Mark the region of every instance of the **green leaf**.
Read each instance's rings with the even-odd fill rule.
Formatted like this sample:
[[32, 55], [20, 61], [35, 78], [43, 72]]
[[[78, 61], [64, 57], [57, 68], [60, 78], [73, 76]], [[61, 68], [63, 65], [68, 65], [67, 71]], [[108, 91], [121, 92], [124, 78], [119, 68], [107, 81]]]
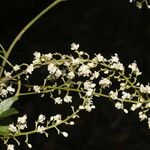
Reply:
[[6, 135], [10, 133], [9, 128], [8, 130], [9, 126], [8, 125], [6, 126], [0, 126], [0, 135]]
[[0, 120], [13, 115], [19, 113], [15, 108], [11, 108], [5, 111], [1, 114], [0, 115]]
[[4, 100], [0, 103], [0, 114], [1, 114], [9, 109], [10, 109], [10, 108], [14, 102], [19, 98], [15, 96], [13, 97], [11, 97]]

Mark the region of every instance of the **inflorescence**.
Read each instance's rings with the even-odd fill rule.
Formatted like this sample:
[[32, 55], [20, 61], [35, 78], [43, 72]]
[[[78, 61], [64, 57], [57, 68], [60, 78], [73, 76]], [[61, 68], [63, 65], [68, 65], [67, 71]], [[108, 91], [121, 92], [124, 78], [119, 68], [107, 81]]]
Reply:
[[[113, 103], [116, 108], [121, 110], [126, 114], [130, 111], [137, 111], [140, 121], [147, 120], [149, 129], [150, 127], [150, 118], [148, 114], [150, 107], [150, 84], [144, 85], [138, 82], [138, 77], [142, 74], [138, 68], [136, 61], [128, 65], [127, 69], [120, 61], [117, 54], [114, 54], [110, 59], [106, 59], [105, 57], [100, 54], [95, 54], [93, 58], [87, 53], [79, 50], [79, 44], [72, 43], [71, 47], [72, 55], [67, 55], [58, 53], [54, 53], [42, 54], [39, 52], [34, 52], [34, 58], [31, 64], [14, 65], [12, 71], [4, 71], [4, 77], [0, 81], [0, 93], [1, 99], [5, 99], [11, 95], [15, 95], [17, 97], [33, 94], [38, 94], [42, 97], [45, 95], [49, 95], [54, 104], [59, 105], [65, 104], [69, 106], [72, 113], [66, 117], [61, 114], [56, 114], [52, 116], [46, 116], [41, 113], [35, 122], [35, 129], [31, 131], [27, 131], [27, 114], [23, 115], [22, 117], [18, 117], [16, 123], [12, 123], [8, 125], [9, 132], [3, 136], [1, 138], [7, 146], [9, 150], [14, 150], [14, 144], [8, 144], [10, 139], [14, 139], [20, 146], [20, 142], [16, 138], [20, 136], [25, 136], [26, 138], [25, 142], [29, 148], [33, 148], [32, 147], [28, 140], [28, 135], [36, 133], [45, 134], [48, 138], [48, 130], [53, 128], [56, 129], [57, 133], [63, 135], [64, 137], [68, 137], [68, 133], [59, 129], [59, 125], [63, 124], [70, 125], [74, 125], [75, 120], [74, 119], [79, 116], [79, 112], [84, 110], [90, 112], [96, 107], [94, 104], [94, 97], [102, 97], [109, 100]], [[43, 80], [43, 84], [39, 85], [23, 84], [26, 79], [29, 83], [32, 76], [35, 70], [39, 70], [44, 67], [47, 75]], [[22, 86], [27, 89], [27, 93], [22, 93], [21, 90]], [[73, 106], [75, 101], [76, 103], [77, 95], [80, 99], [77, 105]], [[18, 79], [21, 85], [16, 88], [16, 84], [19, 84]], [[76, 96], [73, 96], [75, 92]]]

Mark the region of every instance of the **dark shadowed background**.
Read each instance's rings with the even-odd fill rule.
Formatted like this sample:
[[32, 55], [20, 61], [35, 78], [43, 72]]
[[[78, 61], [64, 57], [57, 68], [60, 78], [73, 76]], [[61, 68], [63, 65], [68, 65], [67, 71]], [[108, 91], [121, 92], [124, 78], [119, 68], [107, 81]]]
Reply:
[[[150, 45], [150, 10], [145, 8], [141, 10], [137, 9], [134, 5], [129, 3], [128, 0], [69, 0], [58, 5], [50, 11], [35, 24], [24, 36], [15, 47], [11, 55], [10, 60], [14, 63], [22, 62], [30, 63], [33, 58], [33, 54], [36, 50], [42, 53], [51, 52], [59, 52], [69, 54], [70, 44], [73, 42], [79, 43], [82, 51], [83, 50], [91, 54], [100, 53], [108, 58], [115, 53], [119, 55], [121, 62], [127, 65], [135, 60], [136, 60], [139, 67], [143, 74], [140, 80], [141, 82], [145, 83], [149, 82], [150, 68]], [[150, 130], [148, 130], [146, 122], [140, 122], [136, 112], [132, 113], [131, 112], [127, 115], [122, 112], [115, 109], [112, 103], [106, 100], [100, 99], [95, 99], [96, 109], [89, 113], [81, 113], [81, 118], [77, 120], [74, 126], [63, 127], [61, 128], [69, 133], [69, 137], [65, 138], [57, 134], [55, 130], [49, 131], [50, 135], [48, 139], [41, 135], [34, 135], [30, 137], [31, 142], [33, 145], [33, 150], [114, 150], [146, 150], [150, 149]], [[9, 44], [20, 30], [24, 26], [37, 14], [52, 2], [52, 0], [0, 0], [0, 43], [7, 49]], [[27, 113], [29, 117], [29, 125], [31, 121], [34, 125], [34, 119], [41, 113], [49, 115], [53, 106], [48, 104], [44, 101], [39, 100], [39, 96], [21, 98], [22, 104], [21, 106], [15, 104], [22, 114]], [[18, 150], [28, 150], [26, 146], [22, 145]], [[41, 77], [38, 76], [37, 79]]]

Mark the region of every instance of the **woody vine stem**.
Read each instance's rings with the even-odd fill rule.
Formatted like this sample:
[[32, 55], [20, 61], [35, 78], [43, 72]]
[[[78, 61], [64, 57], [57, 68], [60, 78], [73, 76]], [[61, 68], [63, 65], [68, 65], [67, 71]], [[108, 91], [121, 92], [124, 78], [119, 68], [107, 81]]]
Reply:
[[[70, 125], [74, 125], [75, 118], [79, 117], [79, 111], [85, 111], [90, 112], [96, 107], [94, 104], [94, 97], [101, 97], [112, 102], [117, 109], [120, 109], [126, 113], [137, 110], [140, 121], [147, 120], [149, 129], [150, 127], [150, 118], [149, 114], [150, 108], [150, 84], [144, 85], [138, 81], [138, 77], [142, 74], [139, 69], [135, 60], [126, 69], [120, 61], [117, 54], [112, 55], [109, 59], [106, 58], [100, 54], [94, 54], [93, 57], [84, 51], [80, 51], [80, 45], [76, 43], [72, 43], [70, 49], [71, 55], [69, 55], [58, 53], [52, 53], [42, 54], [39, 52], [34, 52], [34, 56], [33, 61], [29, 64], [13, 65], [8, 59], [10, 54], [17, 43], [31, 26], [53, 7], [64, 0], [56, 0], [45, 9], [23, 28], [10, 45], [7, 51], [0, 44], [0, 57], [2, 60], [0, 71], [0, 96], [1, 100], [0, 105], [0, 138], [7, 146], [7, 150], [14, 150], [15, 145], [9, 142], [12, 138], [19, 145], [21, 144], [18, 139], [19, 136], [25, 136], [25, 142], [30, 149], [32, 145], [29, 141], [29, 135], [36, 133], [45, 134], [48, 138], [48, 134], [47, 130], [54, 128], [58, 134], [68, 137], [68, 133], [59, 128], [61, 124]], [[46, 95], [50, 96], [49, 100], [53, 101], [57, 105], [63, 105], [65, 110], [69, 106], [71, 113], [66, 116], [57, 112], [54, 116], [46, 116], [39, 112], [39, 116], [35, 122], [35, 127], [32, 131], [28, 130], [27, 119], [27, 114], [17, 118], [17, 122], [11, 122], [5, 125], [1, 123], [1, 120], [5, 121], [13, 115], [20, 113], [12, 106], [15, 102], [19, 103], [19, 96], [38, 94], [42, 97]], [[46, 76], [43, 80], [43, 84], [39, 85], [30, 83], [30, 79], [35, 71], [39, 71], [43, 66], [46, 70]], [[22, 93], [22, 86], [27, 91]], [[11, 67], [6, 68], [6, 64]], [[75, 92], [76, 96], [72, 96]], [[78, 102], [77, 99], [81, 99]]]

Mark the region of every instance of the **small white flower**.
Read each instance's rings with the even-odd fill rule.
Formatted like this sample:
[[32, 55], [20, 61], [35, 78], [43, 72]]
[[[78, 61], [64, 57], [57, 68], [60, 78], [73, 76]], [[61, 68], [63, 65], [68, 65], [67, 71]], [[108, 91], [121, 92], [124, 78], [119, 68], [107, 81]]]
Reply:
[[122, 63], [118, 62], [117, 63], [113, 63], [110, 67], [113, 69], [120, 70], [120, 71], [124, 71], [124, 67]]
[[8, 90], [12, 95], [15, 91], [15, 88], [12, 88], [12, 86], [8, 86], [7, 88], [7, 92]]
[[68, 124], [73, 125], [74, 125], [74, 121], [72, 121]]
[[61, 132], [61, 133], [64, 137], [68, 137], [68, 133], [66, 132]]
[[41, 53], [39, 52], [34, 52], [34, 54], [33, 54], [35, 57], [35, 59], [39, 59], [41, 57]]
[[56, 124], [60, 122], [61, 120], [61, 115], [59, 114], [56, 115], [51, 117], [50, 120], [50, 121], [54, 121]]
[[120, 82], [120, 90], [123, 91], [126, 89], [126, 84], [122, 82], [121, 84]]
[[62, 73], [60, 69], [57, 69], [55, 73], [55, 75], [58, 79], [62, 74]]
[[86, 92], [86, 96], [88, 96], [88, 97], [92, 95], [93, 91], [93, 89], [88, 89]]
[[33, 87], [33, 90], [38, 93], [40, 93], [40, 87], [36, 85], [36, 86]]
[[100, 54], [97, 54], [96, 57], [98, 61], [99, 62], [103, 62], [104, 61], [104, 57]]
[[123, 107], [122, 103], [118, 102], [116, 102], [115, 105], [116, 108], [119, 109], [123, 109]]
[[6, 97], [8, 93], [9, 92], [5, 89], [2, 89], [0, 94], [2, 97]]
[[64, 102], [68, 103], [71, 102], [72, 102], [72, 96], [66, 95], [64, 98]]
[[50, 74], [54, 74], [56, 72], [57, 68], [54, 64], [52, 64], [52, 63], [48, 65], [48, 70]]
[[7, 146], [7, 150], [14, 150], [14, 145], [12, 144], [8, 144]]
[[40, 114], [38, 118], [38, 122], [40, 123], [44, 123], [45, 119], [46, 119], [45, 115], [41, 114]]
[[132, 71], [136, 76], [137, 74], [137, 76], [142, 74], [139, 70], [137, 66], [136, 62], [133, 63], [128, 66]]
[[80, 45], [75, 43], [72, 43], [71, 46], [71, 50], [78, 50]]
[[80, 64], [81, 61], [80, 58], [76, 58], [76, 59], [73, 57], [71, 57], [72, 62], [70, 62], [74, 65], [73, 66], [79, 65], [77, 64]]
[[122, 95], [122, 99], [131, 99], [131, 97], [130, 93], [124, 92], [123, 90]]
[[20, 124], [18, 127], [18, 129], [23, 130], [26, 128], [27, 128], [27, 124], [25, 122], [24, 124]]
[[27, 67], [26, 71], [27, 73], [32, 74], [32, 73], [34, 69], [34, 65], [32, 64], [31, 64]]
[[141, 104], [140, 102], [136, 104], [132, 104], [131, 109], [130, 107], [131, 111], [134, 111], [142, 106], [142, 102]]
[[32, 145], [28, 143], [27, 142], [27, 146], [30, 148], [32, 148]]
[[14, 71], [16, 71], [20, 70], [20, 66], [16, 64], [13, 68]]
[[70, 72], [69, 72], [67, 76], [69, 79], [73, 79], [75, 76], [74, 72], [72, 71]]
[[81, 105], [79, 107], [80, 111], [81, 110], [85, 109], [85, 107]]
[[53, 100], [55, 100], [55, 104], [62, 104], [62, 99], [59, 97], [58, 97]]
[[50, 53], [46, 54], [45, 53], [45, 57], [49, 60], [51, 60], [52, 56], [52, 54]]
[[105, 78], [102, 78], [99, 82], [99, 84], [102, 88], [109, 87], [112, 83], [109, 79]]
[[99, 76], [99, 72], [95, 71], [93, 72], [95, 73], [93, 73], [91, 78], [89, 79], [93, 80], [98, 78]]
[[43, 126], [38, 126], [37, 128], [37, 132], [42, 133], [40, 134], [44, 133], [46, 128]]
[[90, 67], [86, 65], [84, 65], [84, 64], [80, 66], [78, 70], [78, 74], [79, 76], [83, 76], [86, 77], [87, 75], [87, 77], [91, 74]]
[[142, 93], [146, 93], [150, 94], [150, 86], [148, 85], [144, 86], [142, 83], [140, 86], [140, 92]]
[[118, 55], [115, 53], [115, 55], [113, 57], [112, 55], [110, 61], [114, 63], [118, 63], [119, 61]]
[[123, 110], [127, 115], [128, 111], [127, 109], [123, 109]]
[[118, 99], [118, 92], [116, 91], [117, 92], [111, 91], [110, 90], [109, 96], [114, 100]]
[[27, 115], [22, 116], [24, 117], [18, 117], [17, 122], [20, 124], [25, 124], [27, 119]]
[[147, 119], [147, 115], [143, 112], [139, 112], [139, 117], [141, 122], [142, 121], [146, 119]]
[[13, 125], [15, 124], [9, 124], [9, 125], [8, 129], [12, 132], [14, 133], [17, 132], [17, 128]]
[[6, 77], [11, 77], [11, 74], [13, 73], [4, 71], [5, 78]]
[[91, 112], [93, 108], [94, 110], [95, 108], [95, 106], [91, 104], [89, 104], [85, 106], [85, 110], [88, 112]]

